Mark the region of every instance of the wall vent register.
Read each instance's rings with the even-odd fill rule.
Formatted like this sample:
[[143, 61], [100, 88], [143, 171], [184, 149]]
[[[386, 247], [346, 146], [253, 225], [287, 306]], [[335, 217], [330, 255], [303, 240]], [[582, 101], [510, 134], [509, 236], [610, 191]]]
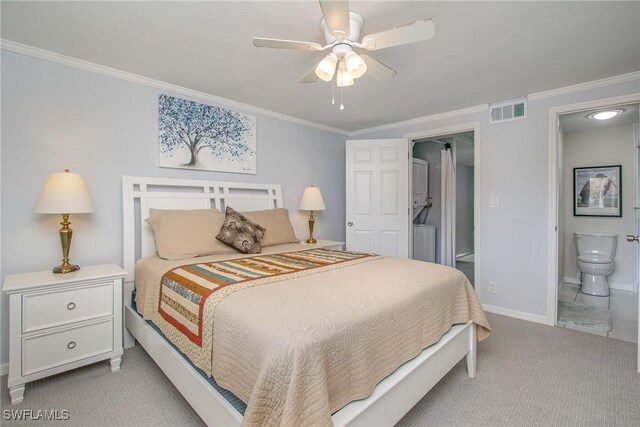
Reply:
[[490, 105], [490, 123], [494, 123], [514, 120], [526, 118], [526, 114], [527, 104], [526, 99], [519, 99]]

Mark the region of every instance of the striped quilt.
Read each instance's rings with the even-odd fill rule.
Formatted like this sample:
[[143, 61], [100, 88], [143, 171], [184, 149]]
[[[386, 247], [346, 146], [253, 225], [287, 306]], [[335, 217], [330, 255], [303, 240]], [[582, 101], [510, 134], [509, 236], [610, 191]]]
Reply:
[[340, 251], [322, 248], [301, 251], [255, 256], [208, 263], [185, 265], [173, 269], [164, 274], [161, 281], [158, 309], [152, 321], [158, 326], [171, 342], [179, 348], [199, 368], [211, 376], [211, 366], [213, 319], [215, 307], [222, 299], [236, 291], [250, 287], [315, 273], [380, 258], [374, 254]]

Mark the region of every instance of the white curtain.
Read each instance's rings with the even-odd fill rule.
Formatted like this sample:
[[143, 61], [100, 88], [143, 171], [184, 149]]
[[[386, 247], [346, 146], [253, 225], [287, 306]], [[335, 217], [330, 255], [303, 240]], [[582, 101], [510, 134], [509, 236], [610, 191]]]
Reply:
[[443, 149], [441, 152], [441, 186], [442, 190], [441, 199], [441, 221], [440, 244], [440, 262], [445, 265], [455, 267], [455, 202], [456, 198], [455, 167], [451, 149]]

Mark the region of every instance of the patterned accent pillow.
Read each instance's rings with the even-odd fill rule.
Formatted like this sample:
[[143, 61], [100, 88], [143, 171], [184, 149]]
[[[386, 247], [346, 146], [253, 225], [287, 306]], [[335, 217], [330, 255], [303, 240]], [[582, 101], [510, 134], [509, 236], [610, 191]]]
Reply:
[[251, 221], [241, 214], [230, 207], [226, 207], [225, 218], [219, 233], [216, 237], [217, 240], [243, 253], [252, 254], [261, 253], [261, 241], [265, 233], [266, 229], [260, 225]]

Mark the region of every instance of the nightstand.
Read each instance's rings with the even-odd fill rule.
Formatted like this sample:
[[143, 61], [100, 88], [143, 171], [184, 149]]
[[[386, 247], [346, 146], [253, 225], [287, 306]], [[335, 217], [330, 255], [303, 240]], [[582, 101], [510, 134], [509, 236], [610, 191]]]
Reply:
[[12, 404], [22, 402], [26, 383], [42, 378], [106, 359], [110, 360], [112, 372], [119, 371], [122, 352], [122, 288], [125, 271], [115, 264], [83, 267], [77, 271], [65, 274], [55, 274], [50, 271], [7, 275], [2, 290], [9, 295], [9, 369], [8, 384]]
[[344, 250], [344, 242], [328, 240], [317, 240], [317, 242], [313, 244], [306, 243], [306, 241], [301, 241], [300, 243], [307, 246], [311, 247], [320, 248], [325, 248], [337, 250]]

